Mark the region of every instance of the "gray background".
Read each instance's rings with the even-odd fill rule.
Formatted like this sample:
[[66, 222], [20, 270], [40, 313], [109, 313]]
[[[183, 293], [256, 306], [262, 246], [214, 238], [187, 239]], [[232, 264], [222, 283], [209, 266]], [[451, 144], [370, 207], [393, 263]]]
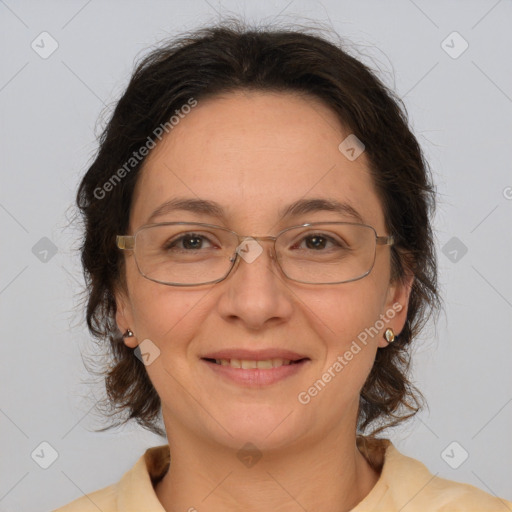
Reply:
[[[106, 433], [93, 432], [103, 424], [91, 408], [103, 389], [83, 367], [81, 353], [91, 356], [96, 350], [85, 329], [80, 308], [81, 274], [77, 252], [79, 231], [69, 223], [77, 183], [93, 156], [102, 119], [126, 85], [135, 59], [160, 39], [231, 13], [245, 15], [245, 19], [290, 22], [312, 19], [327, 24], [356, 45], [355, 54], [375, 68], [406, 102], [414, 129], [434, 170], [440, 199], [436, 222], [442, 288], [447, 312], [416, 342], [414, 378], [431, 406], [406, 426], [388, 434], [401, 451], [424, 462], [435, 475], [468, 483], [512, 500], [512, 380], [510, 368], [512, 352], [512, 238], [510, 232], [512, 213], [512, 61], [511, 0], [469, 1], [264, 1], [254, 5], [247, 2], [205, 0], [135, 2], [105, 1], [32, 2], [0, 0], [0, 52], [1, 164], [0, 221], [2, 239], [0, 254], [0, 313], [2, 338], [0, 426], [1, 430], [0, 507], [2, 511], [48, 510], [118, 480], [147, 447], [166, 442], [134, 426]], [[45, 59], [39, 55], [53, 44], [44, 31], [57, 41], [58, 49]], [[46, 470], [39, 466], [53, 462], [51, 449], [39, 443], [46, 441], [59, 456]], [[456, 470], [465, 453], [470, 455]]]

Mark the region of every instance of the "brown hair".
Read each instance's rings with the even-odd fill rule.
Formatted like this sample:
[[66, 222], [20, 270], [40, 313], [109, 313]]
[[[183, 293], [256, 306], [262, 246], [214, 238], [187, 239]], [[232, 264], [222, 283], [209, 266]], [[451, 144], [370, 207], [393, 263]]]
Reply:
[[164, 434], [159, 424], [160, 400], [142, 363], [124, 343], [115, 321], [116, 305], [113, 291], [124, 283], [123, 254], [115, 246], [116, 235], [127, 233], [133, 191], [144, 159], [136, 162], [130, 160], [155, 134], [155, 129], [164, 124], [192, 98], [196, 101], [235, 90], [292, 91], [311, 95], [321, 100], [337, 114], [342, 124], [364, 142], [377, 192], [383, 207], [387, 229], [396, 238], [396, 245], [391, 248], [392, 279], [403, 279], [408, 272], [414, 275], [405, 326], [395, 342], [377, 352], [376, 360], [360, 395], [358, 428], [362, 433], [371, 424], [382, 424], [374, 433], [412, 417], [421, 407], [422, 396], [408, 380], [411, 342], [440, 303], [437, 291], [437, 267], [430, 220], [433, 213], [435, 197], [429, 169], [417, 140], [410, 130], [404, 105], [363, 63], [348, 54], [342, 47], [304, 29], [248, 28], [236, 21], [213, 27], [203, 28], [165, 43], [150, 53], [139, 63], [100, 138], [98, 154], [82, 180], [77, 193], [77, 204], [85, 224], [85, 236], [80, 250], [87, 290], [87, 324], [92, 335], [101, 340], [109, 340], [110, 360], [105, 372], [107, 400], [113, 417], [122, 412], [122, 423], [132, 419], [153, 432]]

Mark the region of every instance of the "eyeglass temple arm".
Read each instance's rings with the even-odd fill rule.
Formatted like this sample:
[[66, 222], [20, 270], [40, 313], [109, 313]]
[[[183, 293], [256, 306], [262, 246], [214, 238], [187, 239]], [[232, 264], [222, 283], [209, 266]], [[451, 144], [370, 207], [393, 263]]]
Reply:
[[133, 250], [135, 243], [135, 236], [125, 235], [117, 235], [116, 238], [116, 243], [118, 248], [124, 250]]
[[376, 243], [379, 245], [394, 245], [395, 241], [394, 237], [392, 236], [377, 236], [376, 239]]

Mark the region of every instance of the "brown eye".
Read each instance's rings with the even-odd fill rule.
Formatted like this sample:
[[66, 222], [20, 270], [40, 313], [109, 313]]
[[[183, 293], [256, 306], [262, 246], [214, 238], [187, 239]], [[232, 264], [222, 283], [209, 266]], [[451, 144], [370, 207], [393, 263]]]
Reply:
[[187, 237], [183, 237], [182, 239], [183, 243], [183, 247], [187, 249], [198, 249], [202, 248], [203, 240], [203, 238], [198, 236], [189, 236]]
[[315, 236], [311, 236], [306, 239], [306, 245], [308, 249], [324, 249], [327, 243], [328, 242], [326, 238], [318, 235], [313, 235]]
[[311, 234], [304, 237], [296, 244], [296, 248], [300, 249], [304, 249], [313, 251], [322, 252], [329, 250], [336, 249], [343, 249], [345, 246], [336, 239], [332, 237], [322, 233], [314, 233], [316, 234]]
[[178, 237], [167, 243], [164, 248], [168, 250], [172, 249], [185, 250], [198, 250], [203, 249], [212, 245], [205, 236], [199, 234], [191, 233], [187, 233]]

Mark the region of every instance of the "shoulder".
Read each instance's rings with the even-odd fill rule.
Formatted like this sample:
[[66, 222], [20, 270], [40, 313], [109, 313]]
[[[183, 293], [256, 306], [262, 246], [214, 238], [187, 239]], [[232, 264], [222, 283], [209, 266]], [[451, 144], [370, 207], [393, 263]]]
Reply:
[[141, 456], [133, 467], [125, 473], [119, 482], [81, 497], [52, 512], [99, 512], [119, 512], [127, 510], [143, 510], [147, 512], [164, 512], [154, 490], [154, 483], [162, 477], [170, 466], [169, 445], [150, 448]]
[[434, 475], [429, 488], [425, 494], [424, 500], [430, 500], [433, 506], [438, 506], [434, 510], [441, 512], [452, 512], [489, 511], [504, 512], [508, 510], [512, 511], [512, 502], [506, 500], [493, 495], [471, 485], [437, 477], [438, 476]]
[[471, 485], [442, 478], [430, 472], [424, 464], [417, 460], [401, 454], [390, 442], [386, 450], [384, 465], [381, 474], [381, 478], [387, 487], [386, 497], [393, 503], [397, 510], [403, 510], [409, 512], [429, 511], [434, 512], [449, 512], [489, 511], [504, 512], [512, 509], [512, 502], [497, 497]]
[[85, 495], [53, 511], [54, 512], [88, 512], [101, 510], [103, 512], [112, 512], [117, 511], [118, 484], [115, 484]]

